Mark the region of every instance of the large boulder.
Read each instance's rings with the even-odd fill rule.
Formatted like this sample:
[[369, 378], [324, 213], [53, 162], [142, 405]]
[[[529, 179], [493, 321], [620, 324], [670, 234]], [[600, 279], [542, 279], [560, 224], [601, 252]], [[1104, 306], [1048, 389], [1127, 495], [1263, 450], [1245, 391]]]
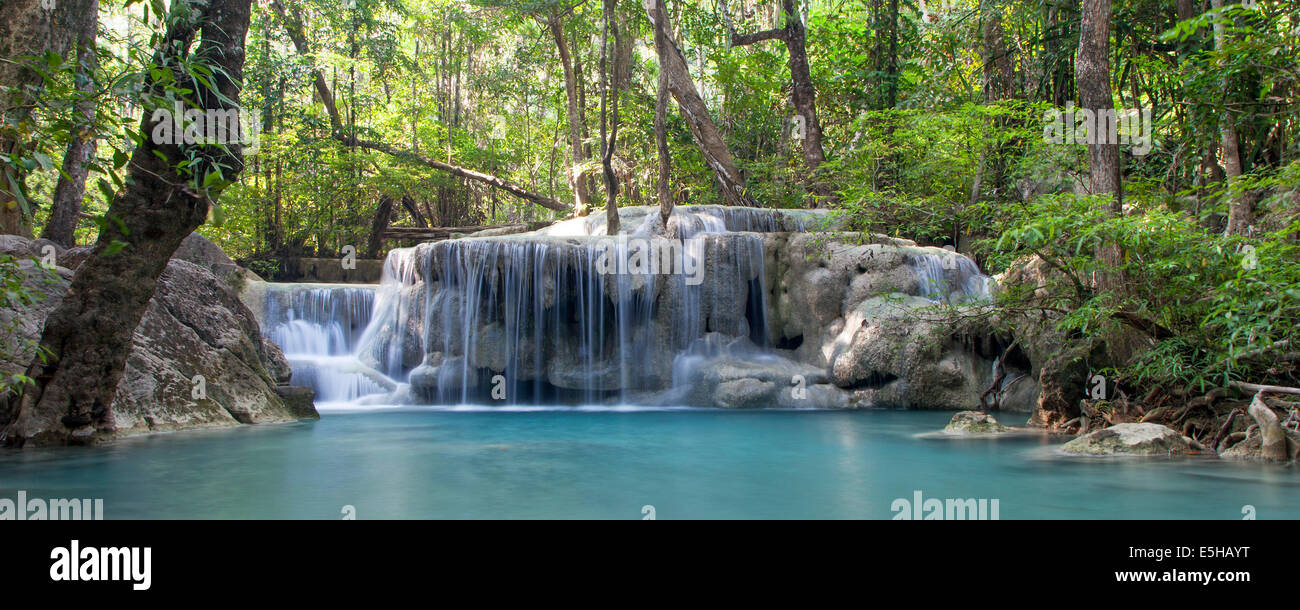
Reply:
[[[1006, 338], [997, 337], [989, 327], [970, 324], [958, 328], [937, 311], [917, 313], [940, 303], [958, 307], [987, 295], [987, 282], [969, 258], [937, 248], [918, 247], [914, 242], [877, 235], [846, 233], [836, 234], [781, 233], [765, 235], [770, 343], [791, 349], [798, 361], [826, 368], [831, 383], [846, 393], [848, 406], [970, 410], [980, 408], [979, 398], [995, 379], [994, 364], [1003, 351]], [[1010, 411], [1031, 411], [1036, 391], [1023, 355], [1014, 347], [1015, 357], [1005, 360], [1000, 409]]]
[[1063, 453], [1081, 455], [1171, 456], [1184, 455], [1196, 447], [1194, 441], [1165, 426], [1151, 423], [1123, 423], [1095, 431], [1072, 440], [1061, 447]]
[[676, 364], [677, 372], [674, 384], [681, 390], [673, 396], [686, 404], [724, 408], [841, 408], [848, 405], [847, 393], [831, 384], [822, 368], [759, 350], [745, 339], [730, 339], [718, 333], [710, 333], [701, 339], [679, 358]]
[[[277, 346], [262, 337], [256, 319], [230, 288], [229, 283], [202, 266], [173, 257], [159, 279], [156, 290], [135, 332], [131, 351], [112, 406], [112, 426], [118, 436], [160, 431], [294, 420], [318, 417], [301, 390], [276, 389], [290, 377], [290, 367]], [[6, 346], [17, 346], [13, 353], [0, 360], [0, 375], [21, 372], [31, 360], [47, 315], [60, 303], [71, 282], [73, 271], [60, 265], [51, 269], [30, 260], [19, 263], [25, 288], [43, 296], [31, 305], [0, 311], [0, 329]]]
[[237, 295], [246, 282], [261, 281], [260, 277], [235, 263], [222, 249], [198, 233], [192, 233], [185, 238], [172, 256], [172, 260], [182, 260], [203, 267], [225, 282]]

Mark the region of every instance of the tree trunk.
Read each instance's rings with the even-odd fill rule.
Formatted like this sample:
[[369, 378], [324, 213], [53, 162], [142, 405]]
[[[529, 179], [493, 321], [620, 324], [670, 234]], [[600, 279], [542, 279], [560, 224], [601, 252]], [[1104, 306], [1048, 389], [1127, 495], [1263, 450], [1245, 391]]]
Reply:
[[[129, 160], [124, 190], [115, 196], [93, 252], [80, 267], [62, 303], [48, 316], [40, 345], [50, 356], [36, 359], [26, 373], [35, 383], [27, 388], [16, 404], [0, 409], [6, 444], [87, 444], [111, 437], [116, 430], [111, 404], [132, 345], [132, 335], [154, 293], [156, 282], [180, 242], [204, 222], [223, 185], [236, 179], [243, 166], [241, 146], [171, 145], [155, 131], [155, 125], [172, 121], [169, 115], [156, 122], [147, 107], [140, 129], [147, 136]], [[194, 5], [195, 19], [175, 19], [155, 52], [152, 70], [173, 70], [178, 85], [192, 90], [185, 102], [195, 108], [219, 110], [238, 108], [251, 0], [211, 0], [205, 5]], [[205, 66], [212, 73], [211, 88], [175, 67], [184, 64]], [[230, 168], [214, 186], [206, 179], [221, 168]], [[161, 96], [164, 90], [151, 80], [146, 84], [152, 95]], [[181, 159], [194, 161], [183, 170], [174, 165]], [[197, 35], [200, 41], [192, 56], [186, 55]]]
[[409, 195], [401, 197], [401, 205], [408, 211], [417, 227], [424, 228], [429, 226], [426, 218], [421, 212], [415, 201]]
[[660, 70], [667, 73], [669, 91], [677, 102], [706, 161], [715, 175], [725, 201], [729, 205], [754, 205], [727, 145], [712, 119], [708, 109], [691, 79], [687, 65], [668, 28], [667, 11], [663, 0], [643, 0], [649, 18], [656, 31], [657, 50]]
[[75, 246], [75, 234], [85, 192], [90, 160], [94, 157], [96, 149], [94, 130], [96, 104], [94, 98], [96, 79], [96, 51], [99, 0], [90, 0], [89, 15], [83, 23], [83, 30], [79, 35], [75, 89], [82, 97], [75, 102], [74, 117], [80, 122], [75, 126], [63, 160], [61, 173], [55, 189], [50, 214], [42, 236], [64, 247]]
[[394, 199], [387, 195], [382, 195], [379, 202], [368, 241], [367, 254], [370, 258], [378, 258], [383, 242], [382, 236], [384, 231], [388, 226], [390, 222], [394, 204]]
[[[792, 79], [792, 89], [791, 102], [802, 123], [802, 154], [805, 165], [810, 172], [816, 170], [825, 160], [822, 130], [816, 108], [816, 93], [811, 77], [806, 48], [806, 29], [802, 21], [796, 0], [782, 0], [782, 9], [785, 22], [783, 27], [747, 35], [740, 35], [731, 30], [731, 22], [726, 1], [722, 2], [721, 7], [732, 46], [743, 46], [766, 40], [778, 39], [785, 43], [788, 53], [788, 64]], [[813, 192], [820, 197], [828, 197], [832, 194], [825, 184], [818, 181], [813, 184]]]
[[[661, 69], [658, 74], [654, 125], [658, 163], [657, 168], [658, 172], [656, 184], [656, 191], [662, 224], [666, 230], [674, 205], [671, 193], [670, 179], [671, 161], [666, 135], [666, 118], [669, 96], [670, 96], [667, 71]], [[654, 31], [654, 44], [656, 48], [661, 48], [666, 44], [663, 40], [664, 31], [656, 27]]]
[[[1253, 218], [1254, 210], [1254, 202], [1249, 193], [1232, 193], [1231, 189], [1237, 184], [1243, 174], [1243, 167], [1239, 146], [1239, 140], [1234, 117], [1226, 107], [1219, 120], [1220, 143], [1223, 163], [1229, 189], [1229, 212], [1226, 233], [1239, 235], [1246, 234]], [[1222, 24], [1216, 19], [1214, 26], [1214, 45], [1216, 52], [1222, 52], [1226, 42], [1226, 35]], [[1224, 8], [1223, 0], [1211, 0], [1212, 8], [1219, 14]], [[1227, 95], [1230, 85], [1225, 78], [1221, 83], [1221, 90]]]
[[[1111, 0], [1084, 0], [1082, 10], [1080, 46], [1076, 64], [1076, 77], [1081, 107], [1102, 116], [1103, 112], [1114, 115], [1113, 96], [1109, 81], [1109, 66], [1108, 59], [1110, 31]], [[1114, 194], [1109, 206], [1111, 213], [1119, 214], [1122, 210], [1122, 201], [1120, 177], [1120, 159], [1118, 142], [1109, 142], [1108, 134], [1103, 130], [1097, 130], [1095, 124], [1089, 127], [1090, 132], [1103, 131], [1092, 134], [1094, 142], [1088, 145], [1090, 168], [1090, 191], [1094, 194]]]
[[618, 100], [618, 89], [610, 86], [611, 76], [609, 70], [609, 38], [612, 26], [614, 39], [619, 38], [617, 23], [612, 23], [612, 18], [617, 6], [617, 0], [603, 0], [603, 17], [600, 58], [601, 114], [601, 159], [606, 191], [606, 215], [607, 235], [616, 235], [621, 227], [617, 206], [618, 183], [612, 165], [612, 160], [615, 149], [619, 127]]
[[816, 170], [825, 159], [822, 141], [822, 132], [815, 105], [815, 90], [811, 77], [806, 50], [806, 30], [797, 10], [795, 0], [784, 0], [784, 8], [786, 21], [785, 32], [785, 43], [789, 52], [788, 62], [793, 82], [792, 99], [796, 112], [803, 118], [805, 125], [805, 137], [802, 143], [804, 162], [810, 170]]
[[[28, 117], [37, 104], [36, 94], [43, 89], [45, 78], [22, 57], [42, 57], [49, 51], [63, 57], [84, 30], [84, 21], [94, 15], [89, 7], [90, 0], [59, 0], [52, 11], [44, 9], [42, 0], [4, 0], [0, 21], [0, 87], [6, 87], [17, 93], [13, 97], [0, 98], [0, 124], [17, 125]], [[0, 163], [0, 234], [15, 234], [31, 236], [35, 202], [29, 200], [24, 191], [26, 171], [11, 163]], [[0, 154], [22, 159], [30, 153], [30, 144], [21, 134], [17, 139], [7, 135], [0, 138]]]
[[[1098, 195], [1110, 195], [1107, 211], [1114, 217], [1123, 214], [1122, 189], [1118, 138], [1111, 138], [1106, 117], [1114, 117], [1114, 102], [1109, 80], [1109, 52], [1111, 0], [1083, 0], [1081, 8], [1080, 45], [1076, 63], [1076, 81], [1082, 110], [1092, 110], [1097, 119], [1088, 127], [1089, 140], [1090, 193]], [[1096, 281], [1099, 292], [1120, 295], [1126, 292], [1123, 253], [1118, 243], [1109, 240], [1096, 247], [1094, 254], [1101, 265]], [[1110, 361], [1119, 364], [1126, 363], [1139, 348], [1143, 339], [1140, 334], [1126, 327], [1120, 327], [1105, 333], [1105, 351]]]
[[1002, 23], [1002, 15], [998, 5], [986, 0], [980, 6], [983, 15], [982, 32], [984, 56], [984, 90], [986, 103], [1012, 99], [1014, 88], [1014, 70], [1006, 44]]
[[890, 0], [889, 15], [890, 19], [889, 30], [889, 51], [886, 69], [887, 77], [887, 89], [886, 108], [893, 109], [897, 104], [898, 76], [898, 31], [899, 19], [898, 0]]
[[[271, 0], [271, 7], [284, 23], [286, 32], [300, 55], [309, 56], [310, 51], [302, 18], [298, 10], [286, 11], [285, 7], [277, 0]], [[342, 132], [342, 123], [338, 109], [330, 88], [322, 72], [313, 68], [314, 77], [313, 82], [317, 95], [326, 109], [327, 113], [331, 120], [331, 125], [334, 132]]]
[[546, 23], [557, 47], [564, 74], [567, 105], [572, 164], [569, 173], [569, 182], [575, 196], [573, 211], [575, 215], [586, 215], [590, 210], [590, 196], [582, 167], [586, 159], [582, 137], [583, 118], [579, 103], [579, 84], [575, 73], [574, 64], [559, 16], [553, 15], [548, 18]]

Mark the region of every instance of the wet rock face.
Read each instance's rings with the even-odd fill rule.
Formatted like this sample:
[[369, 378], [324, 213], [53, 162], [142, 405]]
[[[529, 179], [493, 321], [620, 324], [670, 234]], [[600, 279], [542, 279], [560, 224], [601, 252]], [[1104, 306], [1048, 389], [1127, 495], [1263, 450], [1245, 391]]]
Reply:
[[[945, 323], [912, 319], [919, 308], [987, 295], [986, 281], [969, 258], [881, 236], [801, 232], [827, 219], [814, 212], [695, 206], [676, 210], [665, 227], [656, 208], [621, 208], [625, 235], [606, 237], [601, 215], [561, 222], [534, 233], [448, 240], [390, 252], [365, 335], [355, 349], [355, 359], [397, 382], [409, 381], [410, 399], [427, 404], [482, 400], [489, 380], [504, 379], [506, 402], [642, 402], [738, 408], [833, 408], [882, 407], [974, 409], [994, 377], [994, 339], [957, 339]], [[657, 269], [637, 271], [636, 240], [677, 248]], [[1028, 410], [1034, 384], [1029, 380], [1003, 398], [1001, 409]], [[1005, 376], [1004, 389], [1025, 376], [1017, 368]]]
[[1070, 441], [1060, 449], [1067, 454], [1088, 455], [1174, 456], [1187, 454], [1192, 449], [1192, 440], [1163, 425], [1148, 423], [1124, 423], [1095, 431]]
[[[112, 406], [112, 422], [117, 434], [127, 435], [157, 431], [291, 420], [317, 416], [309, 398], [304, 402], [302, 390], [277, 389], [277, 384], [289, 380], [289, 365], [275, 344], [263, 338], [255, 318], [225, 281], [203, 266], [173, 257], [159, 279], [157, 289], [134, 335], [132, 349]], [[32, 357], [31, 341], [37, 341], [46, 316], [57, 306], [69, 286], [73, 271], [59, 265], [52, 274], [28, 261], [21, 263], [28, 289], [45, 295], [43, 299], [18, 311], [0, 311], [0, 332], [11, 327], [2, 320], [18, 318], [15, 336], [4, 338], [6, 345], [22, 345], [22, 352], [0, 362], [0, 373], [8, 374], [24, 370]]]
[[[849, 405], [925, 409], [978, 409], [980, 395], [992, 384], [997, 349], [976, 349], [988, 336], [966, 341], [955, 338], [949, 325], [935, 314], [918, 316], [919, 309], [941, 303], [956, 305], [985, 295], [986, 280], [968, 258], [939, 249], [918, 247], [911, 241], [846, 233], [833, 240], [826, 235], [793, 233], [765, 236], [771, 289], [769, 330], [773, 344], [790, 346], [797, 360], [826, 368], [831, 384], [847, 392]], [[1007, 362], [1001, 410], [1030, 412], [1037, 385], [1026, 369]]]

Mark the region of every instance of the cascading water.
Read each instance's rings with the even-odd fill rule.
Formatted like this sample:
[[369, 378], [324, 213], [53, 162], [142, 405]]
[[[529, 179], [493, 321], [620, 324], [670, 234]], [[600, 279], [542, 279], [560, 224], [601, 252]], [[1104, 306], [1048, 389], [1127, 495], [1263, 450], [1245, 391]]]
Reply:
[[[647, 215], [642, 222], [618, 237], [603, 236], [604, 223], [598, 219], [580, 219], [528, 236], [452, 240], [394, 252], [389, 257], [418, 261], [425, 273], [406, 278], [408, 292], [423, 283], [425, 358], [409, 373], [411, 391], [416, 401], [442, 404], [471, 402], [542, 403], [630, 402], [671, 382], [672, 358], [708, 331], [766, 340], [762, 240], [736, 229], [781, 229], [780, 216], [759, 210], [676, 212], [670, 226], [677, 239], [652, 238], [658, 216]], [[384, 370], [393, 370], [396, 361], [374, 352]]]
[[926, 253], [914, 257], [913, 267], [918, 277], [922, 296], [936, 302], [954, 303], [989, 298], [992, 280], [981, 272], [975, 262], [968, 258], [955, 253], [943, 254], [934, 254]]
[[364, 366], [355, 358], [354, 353], [369, 325], [376, 292], [375, 286], [279, 284], [272, 287], [264, 297], [263, 332], [282, 349], [293, 370], [292, 384], [311, 386], [315, 391], [317, 401], [323, 403], [350, 402], [366, 396], [391, 391], [396, 384]]
[[[605, 236], [604, 214], [569, 220], [530, 234], [448, 240], [390, 251], [379, 286], [277, 286], [265, 299], [264, 329], [281, 346], [294, 369], [294, 382], [315, 387], [318, 402], [360, 404], [660, 404], [680, 394], [684, 373], [724, 354], [754, 362], [769, 357], [769, 310], [763, 233], [802, 231], [823, 217], [810, 213], [710, 206], [676, 208], [665, 227], [654, 208], [627, 208], [619, 236]], [[956, 265], [931, 252], [914, 255], [912, 262], [922, 296], [935, 301], [986, 296], [986, 279], [969, 259], [955, 255]]]

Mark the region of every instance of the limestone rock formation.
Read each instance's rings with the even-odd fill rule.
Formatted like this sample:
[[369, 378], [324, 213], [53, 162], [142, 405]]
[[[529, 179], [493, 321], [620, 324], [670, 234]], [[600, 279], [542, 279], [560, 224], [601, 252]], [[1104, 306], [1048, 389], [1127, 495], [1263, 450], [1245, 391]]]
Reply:
[[954, 415], [945, 428], [945, 432], [959, 434], [989, 434], [1005, 432], [1012, 429], [1001, 424], [992, 416], [986, 413], [978, 411], [963, 411]]
[[[318, 417], [311, 403], [310, 390], [276, 387], [290, 379], [290, 368], [277, 345], [263, 338], [254, 316], [232, 290], [231, 283], [243, 277], [241, 272], [225, 267], [229, 259], [208, 241], [193, 235], [166, 268], [134, 336], [132, 350], [112, 405], [112, 421], [118, 436], [158, 431], [282, 421]], [[84, 261], [83, 247], [59, 251], [58, 267], [48, 268], [29, 260], [20, 262], [26, 288], [45, 297], [28, 307], [0, 312], [0, 330], [13, 327], [13, 335], [4, 337], [5, 344], [21, 346], [17, 353], [0, 361], [0, 375], [21, 372], [30, 360], [44, 320], [62, 299], [74, 272], [66, 266]], [[28, 256], [41, 251], [41, 244], [7, 236], [1, 244], [6, 251]], [[194, 256], [196, 263], [178, 257]]]
[[1193, 441], [1166, 426], [1149, 423], [1125, 423], [1098, 430], [1072, 440], [1060, 448], [1066, 454], [1091, 455], [1167, 456], [1184, 455], [1194, 448]]

